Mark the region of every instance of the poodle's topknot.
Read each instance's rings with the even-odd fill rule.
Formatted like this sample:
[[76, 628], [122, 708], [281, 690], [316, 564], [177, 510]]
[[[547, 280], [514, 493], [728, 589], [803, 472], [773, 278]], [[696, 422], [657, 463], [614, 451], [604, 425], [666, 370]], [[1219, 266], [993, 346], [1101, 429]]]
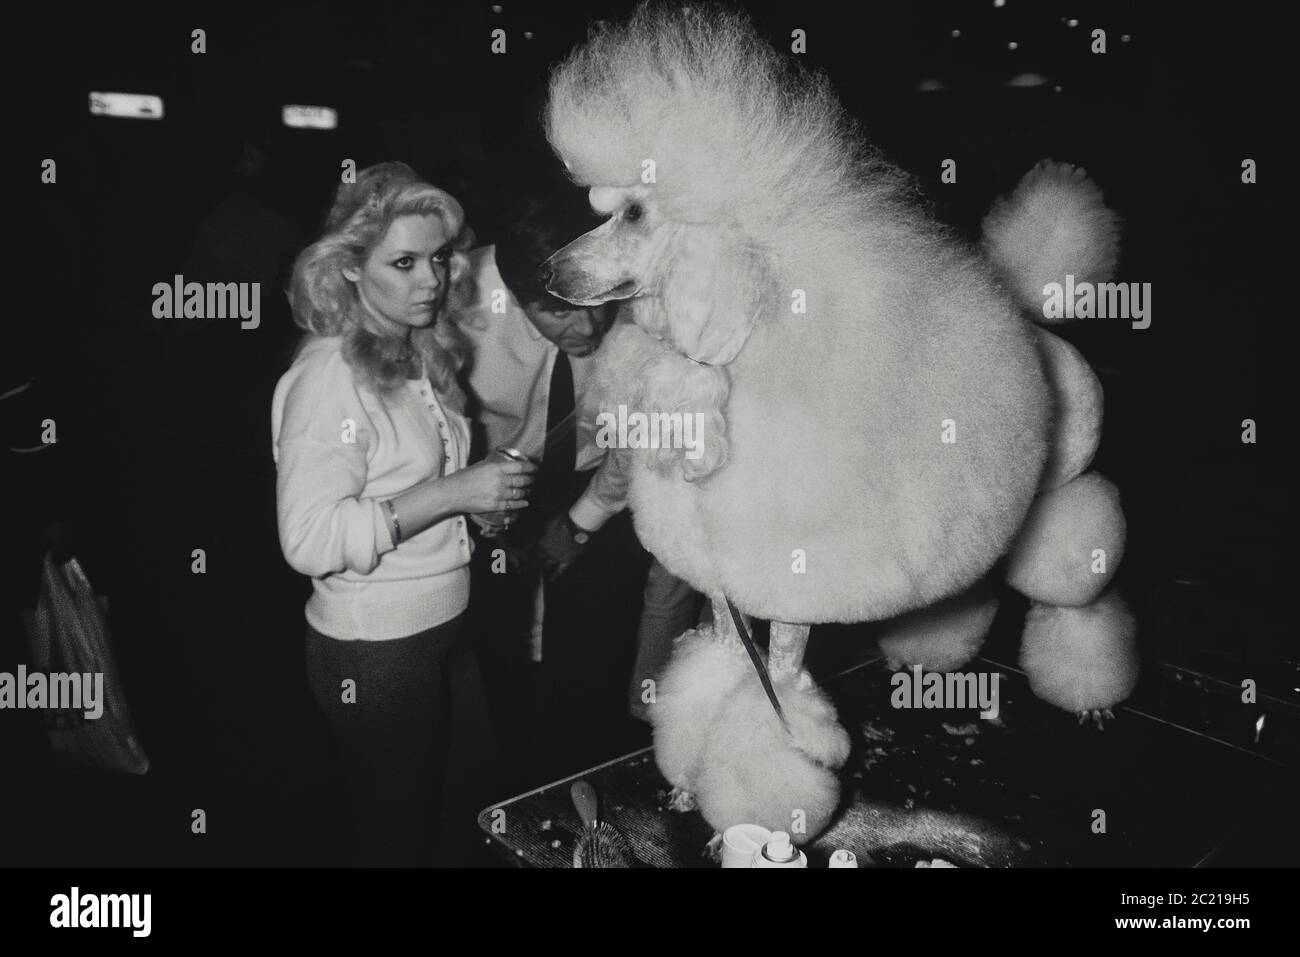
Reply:
[[796, 225], [809, 216], [825, 217], [838, 204], [849, 218], [861, 212], [858, 203], [866, 199], [878, 213], [905, 181], [898, 171], [877, 158], [839, 102], [828, 80], [777, 52], [758, 32], [746, 15], [706, 3], [677, 8], [647, 2], [625, 22], [603, 25], [552, 74], [546, 121], [548, 139], [581, 185], [627, 187], [650, 181], [646, 172], [652, 160], [656, 198], [667, 217], [684, 222], [730, 223], [762, 232], [778, 224]]

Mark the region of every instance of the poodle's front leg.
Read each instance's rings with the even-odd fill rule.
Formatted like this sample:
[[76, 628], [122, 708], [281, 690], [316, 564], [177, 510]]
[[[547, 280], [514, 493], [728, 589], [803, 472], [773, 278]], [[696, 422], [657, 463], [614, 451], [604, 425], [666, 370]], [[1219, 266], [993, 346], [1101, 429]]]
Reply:
[[769, 667], [772, 679], [776, 681], [787, 676], [800, 674], [811, 625], [772, 621], [770, 625], [769, 656]]
[[[746, 653], [738, 631], [732, 617], [725, 597], [719, 595], [711, 596], [714, 631], [718, 641], [732, 650], [742, 654]], [[742, 612], [740, 616], [747, 630], [752, 634], [752, 619]]]

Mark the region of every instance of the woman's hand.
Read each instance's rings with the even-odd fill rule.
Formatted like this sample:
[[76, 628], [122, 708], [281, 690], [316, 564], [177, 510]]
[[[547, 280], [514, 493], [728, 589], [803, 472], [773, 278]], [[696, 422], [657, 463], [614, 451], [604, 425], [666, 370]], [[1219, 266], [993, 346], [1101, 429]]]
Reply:
[[506, 528], [518, 512], [528, 505], [527, 494], [537, 467], [531, 462], [511, 459], [497, 452], [485, 460], [445, 476], [420, 483], [390, 500], [400, 523], [401, 540], [406, 540], [437, 523], [458, 515], [484, 513], [490, 524]]
[[528, 461], [519, 461], [494, 453], [485, 459], [440, 480], [453, 486], [452, 495], [459, 511], [470, 513], [492, 513], [512, 511], [528, 506], [527, 495], [538, 466]]

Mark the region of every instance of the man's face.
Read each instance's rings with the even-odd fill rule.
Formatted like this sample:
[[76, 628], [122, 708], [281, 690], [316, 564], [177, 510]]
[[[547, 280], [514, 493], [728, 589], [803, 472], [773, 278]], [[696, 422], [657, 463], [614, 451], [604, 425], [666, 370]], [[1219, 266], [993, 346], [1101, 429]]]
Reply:
[[523, 306], [523, 310], [535, 327], [549, 340], [570, 356], [583, 357], [594, 352], [612, 320], [615, 304], [605, 303], [590, 307], [572, 306], [555, 311], [548, 305], [538, 303]]

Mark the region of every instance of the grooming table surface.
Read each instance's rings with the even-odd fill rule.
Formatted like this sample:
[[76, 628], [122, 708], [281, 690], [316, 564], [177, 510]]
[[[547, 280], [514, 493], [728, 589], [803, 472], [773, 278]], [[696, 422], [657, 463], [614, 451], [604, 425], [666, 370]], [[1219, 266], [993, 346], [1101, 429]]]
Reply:
[[[805, 850], [811, 867], [822, 866], [837, 847], [852, 850], [863, 864], [911, 867], [937, 856], [960, 866], [1195, 866], [1222, 845], [1237, 828], [1280, 803], [1283, 789], [1295, 773], [1269, 759], [1124, 707], [1104, 729], [1078, 725], [1076, 719], [1034, 697], [1022, 673], [980, 658], [969, 664], [966, 671], [1001, 673], [999, 718], [981, 721], [976, 710], [896, 709], [891, 706], [892, 674], [878, 658], [825, 683], [853, 739], [853, 752], [842, 773], [843, 803], [831, 826]], [[656, 867], [717, 867], [705, 849], [714, 831], [696, 811], [681, 813], [668, 808], [669, 789], [648, 748], [483, 810], [478, 819], [489, 843], [521, 865], [571, 868], [574, 842], [583, 830], [570, 802], [569, 784], [580, 777], [591, 782], [601, 797], [602, 818], [624, 833], [642, 863]]]

